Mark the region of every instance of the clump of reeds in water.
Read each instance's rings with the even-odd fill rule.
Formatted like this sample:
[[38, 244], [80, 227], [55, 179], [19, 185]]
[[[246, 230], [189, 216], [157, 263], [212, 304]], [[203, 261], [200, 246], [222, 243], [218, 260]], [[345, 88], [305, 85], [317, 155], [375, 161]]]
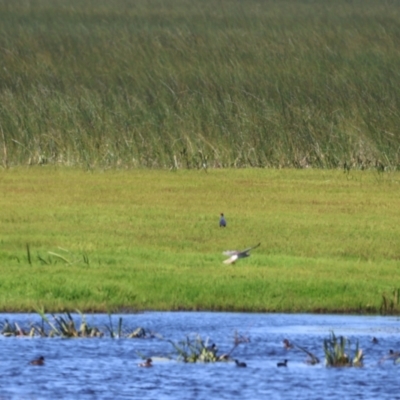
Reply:
[[19, 326], [19, 324], [15, 322], [16, 323], [10, 323], [7, 318], [6, 320], [5, 318], [5, 322], [1, 324], [2, 326], [1, 330], [1, 334], [6, 337], [17, 336], [28, 336], [32, 337], [35, 336], [35, 329], [32, 327], [28, 332]]
[[184, 340], [177, 342], [173, 342], [172, 340], [168, 340], [174, 348], [178, 356], [178, 360], [181, 361], [190, 363], [203, 362], [223, 362], [232, 360], [231, 355], [238, 346], [243, 343], [249, 342], [248, 338], [235, 332], [233, 346], [231, 350], [226, 353], [218, 354], [218, 347], [213, 342], [210, 346], [207, 341], [203, 340], [199, 334], [193, 337], [187, 336]]
[[214, 362], [218, 361], [217, 348], [215, 345], [207, 346], [200, 336], [196, 336], [195, 338], [190, 338], [189, 336], [184, 340], [180, 341], [176, 343], [171, 340], [169, 340], [176, 352], [178, 356], [178, 360], [180, 361], [192, 363], [199, 362]]
[[359, 344], [357, 340], [353, 356], [351, 356], [351, 344], [349, 340], [343, 336], [337, 337], [332, 331], [329, 339], [325, 339], [324, 342], [325, 364], [329, 367], [358, 367], [362, 366], [363, 356], [363, 351], [359, 348]]
[[[93, 326], [89, 326], [84, 315], [80, 312], [81, 318], [81, 324], [77, 329], [75, 322], [70, 313], [66, 312], [64, 316], [51, 315], [53, 316], [53, 322], [46, 316], [44, 312], [40, 311], [38, 312], [42, 319], [42, 326], [38, 327], [35, 327], [40, 335], [40, 336], [59, 337], [67, 338], [88, 337], [101, 337], [105, 334], [98, 328]], [[43, 326], [46, 322], [50, 329], [47, 334]]]
[[81, 318], [80, 324], [77, 324], [69, 312], [62, 315], [57, 315], [51, 314], [51, 316], [46, 315], [42, 309], [37, 311], [41, 318], [41, 323], [37, 324], [31, 324], [29, 330], [21, 328], [18, 323], [11, 323], [6, 319], [4, 323], [0, 324], [1, 329], [0, 332], [3, 336], [8, 337], [24, 336], [33, 337], [42, 337], [81, 338], [100, 338], [106, 336], [106, 332], [110, 338], [145, 338], [154, 337], [154, 335], [143, 328], [139, 327], [132, 331], [124, 332], [123, 327], [123, 319], [119, 318], [118, 328], [115, 332], [110, 315], [110, 325], [102, 327], [94, 326], [89, 325], [84, 314], [78, 311]]

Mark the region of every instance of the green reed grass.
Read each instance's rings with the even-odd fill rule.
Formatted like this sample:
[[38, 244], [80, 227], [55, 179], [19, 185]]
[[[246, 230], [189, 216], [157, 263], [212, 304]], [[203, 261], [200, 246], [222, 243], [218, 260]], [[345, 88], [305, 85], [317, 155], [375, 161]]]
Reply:
[[335, 332], [331, 332], [331, 337], [328, 339], [324, 339], [324, 343], [323, 345], [325, 356], [325, 365], [329, 367], [361, 367], [363, 362], [363, 351], [359, 347], [358, 339], [356, 342], [355, 348], [353, 352], [350, 340], [343, 336], [336, 337], [334, 333]]
[[231, 166], [302, 167], [310, 166], [328, 168], [346, 165], [359, 168], [378, 166], [391, 170], [399, 165], [399, 120], [400, 76], [398, 72], [400, 61], [400, 11], [397, 2], [366, 0], [313, 1], [203, 0], [197, 3], [187, 0], [96, 0], [59, 0], [11, 1], [1, 0], [0, 5], [0, 155], [3, 166], [52, 163], [88, 168], [103, 167], [193, 168]]
[[[94, 172], [62, 168], [37, 167], [11, 169], [0, 172], [0, 311], [35, 310], [42, 307], [51, 312], [72, 310], [99, 311], [160, 309], [275, 311], [360, 312], [378, 313], [382, 304], [382, 296], [399, 287], [396, 276], [399, 264], [398, 238], [400, 234], [399, 216], [400, 180], [397, 172], [380, 174], [372, 171], [351, 171], [348, 175], [340, 171], [247, 169], [239, 170], [179, 171], [175, 172], [146, 170]], [[259, 242], [261, 246], [253, 251], [250, 257], [228, 266], [222, 263], [224, 250], [243, 249]], [[219, 212], [224, 212], [228, 222], [226, 230], [218, 226]], [[26, 248], [28, 242], [30, 251], [30, 263]]]

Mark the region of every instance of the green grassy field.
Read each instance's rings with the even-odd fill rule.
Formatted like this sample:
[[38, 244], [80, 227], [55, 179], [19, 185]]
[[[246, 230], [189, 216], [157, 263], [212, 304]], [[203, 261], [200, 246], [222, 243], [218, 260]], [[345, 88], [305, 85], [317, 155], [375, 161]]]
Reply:
[[[396, 173], [385, 173], [352, 171], [347, 175], [340, 171], [255, 169], [196, 171], [181, 170], [176, 172], [146, 170], [94, 172], [52, 167], [6, 169], [0, 172], [0, 311], [27, 311], [42, 307], [54, 311], [68, 310], [101, 311], [158, 309], [163, 310], [226, 310], [312, 312], [379, 312], [383, 294], [392, 299], [392, 291], [400, 287], [398, 272], [400, 266], [399, 221], [400, 176]], [[260, 242], [261, 246], [250, 257], [230, 266], [223, 264], [222, 250], [246, 248]], [[228, 226], [225, 230], [218, 227], [219, 212], [226, 213]]]
[[400, 9], [398, 1], [354, 0], [263, 0], [53, 0], [0, 0], [0, 161], [5, 167], [26, 164], [54, 164], [90, 168], [200, 168], [204, 163], [209, 167], [301, 167], [338, 168], [345, 163], [357, 168], [385, 167], [394, 171], [400, 164], [399, 100], [400, 96]]

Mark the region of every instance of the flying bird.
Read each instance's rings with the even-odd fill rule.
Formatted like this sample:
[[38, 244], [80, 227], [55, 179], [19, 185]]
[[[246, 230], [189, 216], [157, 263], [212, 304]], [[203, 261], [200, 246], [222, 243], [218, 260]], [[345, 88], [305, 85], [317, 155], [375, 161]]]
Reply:
[[250, 255], [249, 252], [253, 249], [259, 247], [261, 243], [258, 243], [257, 245], [246, 249], [242, 251], [232, 250], [234, 251], [226, 251], [222, 254], [226, 255], [231, 257], [229, 258], [224, 261], [222, 261], [226, 264], [232, 264], [234, 263], [239, 259], [251, 256]]
[[222, 227], [226, 227], [227, 223], [223, 213], [220, 214], [219, 226]]

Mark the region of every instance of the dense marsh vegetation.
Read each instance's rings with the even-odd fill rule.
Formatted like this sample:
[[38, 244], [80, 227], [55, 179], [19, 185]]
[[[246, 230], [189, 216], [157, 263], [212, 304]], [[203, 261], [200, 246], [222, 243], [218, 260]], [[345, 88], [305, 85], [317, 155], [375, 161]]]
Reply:
[[345, 165], [358, 168], [375, 167], [393, 169], [400, 165], [399, 99], [400, 93], [400, 9], [398, 1], [356, 0], [352, 1], [244, 0], [134, 0], [0, 0], [0, 158], [4, 167], [22, 164], [52, 163], [89, 168], [102, 167], [198, 168], [203, 167], [308, 167], [336, 168]]

